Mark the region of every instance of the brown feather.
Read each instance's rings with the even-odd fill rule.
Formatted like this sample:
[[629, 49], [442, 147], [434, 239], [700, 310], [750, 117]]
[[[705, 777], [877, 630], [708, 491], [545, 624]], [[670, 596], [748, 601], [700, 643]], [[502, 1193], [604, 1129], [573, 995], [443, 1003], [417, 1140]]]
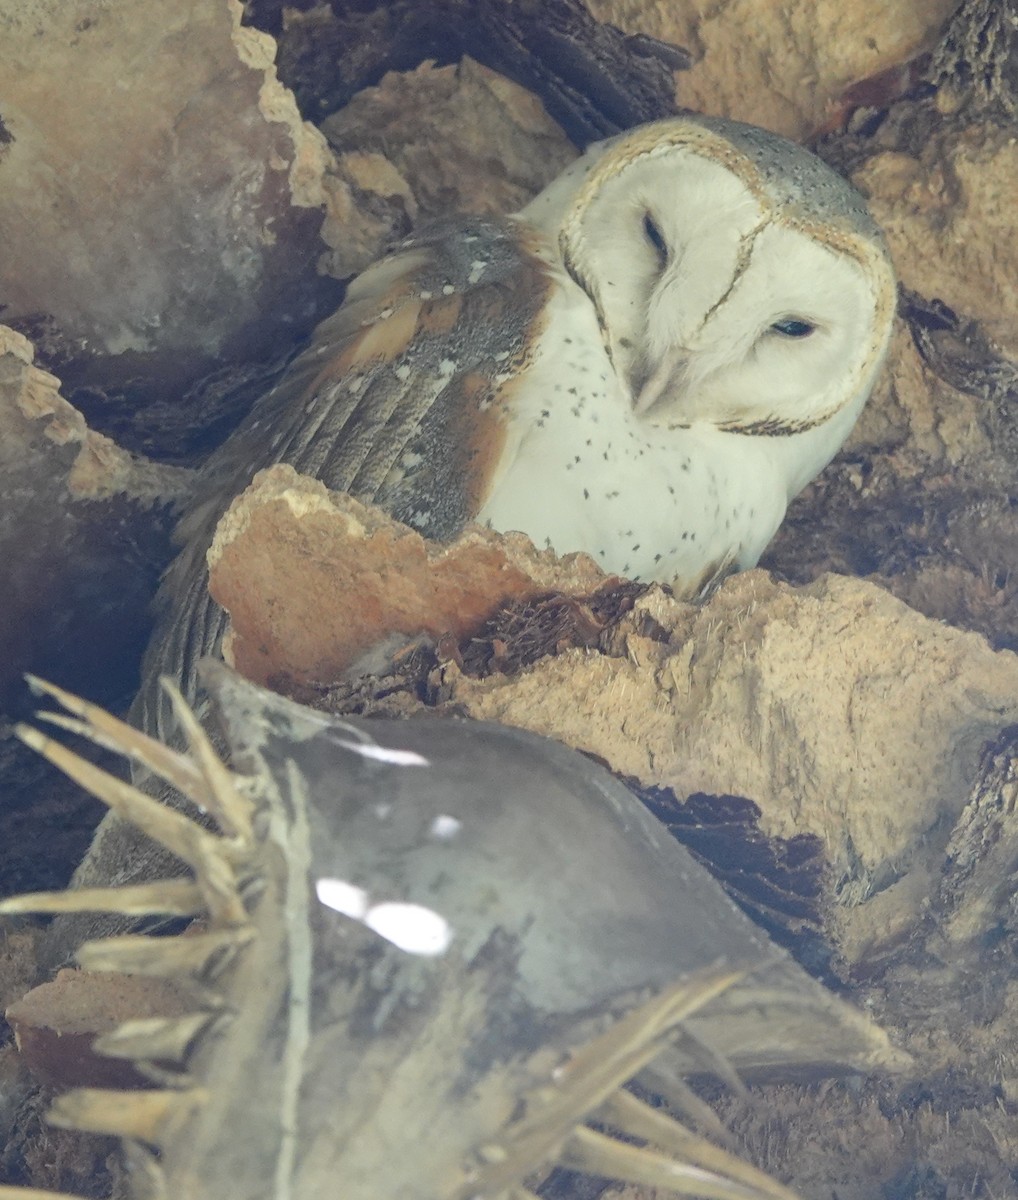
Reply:
[[183, 549], [166, 574], [158, 601], [159, 616], [134, 713], [145, 728], [166, 738], [174, 726], [156, 682], [161, 673], [180, 679], [186, 695], [194, 696], [198, 658], [217, 652], [226, 617], [208, 596], [205, 556], [220, 516], [260, 469], [281, 462], [383, 508], [427, 535], [443, 539], [455, 535], [480, 509], [500, 466], [506, 443], [505, 421], [511, 416], [514, 377], [526, 368], [550, 286], [546, 267], [514, 224], [506, 220], [470, 219], [443, 223], [423, 230], [351, 283], [345, 305], [319, 325], [306, 349], [203, 469], [203, 483], [175, 535]]

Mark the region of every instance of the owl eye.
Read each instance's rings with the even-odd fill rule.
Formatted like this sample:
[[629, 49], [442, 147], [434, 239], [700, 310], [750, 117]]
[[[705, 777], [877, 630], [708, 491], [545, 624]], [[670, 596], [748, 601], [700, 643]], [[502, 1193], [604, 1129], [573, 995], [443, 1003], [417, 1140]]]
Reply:
[[816, 327], [813, 323], [799, 318], [791, 317], [775, 322], [770, 326], [771, 330], [785, 337], [798, 339], [806, 337], [813, 333]]
[[668, 248], [663, 235], [649, 211], [644, 213], [643, 226], [646, 237], [653, 247], [658, 257], [661, 267], [665, 265], [668, 259]]

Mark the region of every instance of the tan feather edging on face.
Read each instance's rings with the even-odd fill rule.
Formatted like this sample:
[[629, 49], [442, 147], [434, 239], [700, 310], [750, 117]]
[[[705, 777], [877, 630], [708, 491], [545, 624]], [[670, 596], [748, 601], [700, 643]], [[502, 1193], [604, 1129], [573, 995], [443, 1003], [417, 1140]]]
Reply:
[[[590, 206], [598, 199], [605, 184], [640, 161], [680, 148], [730, 171], [744, 186], [765, 215], [760, 227], [771, 222], [795, 230], [840, 255], [855, 259], [874, 287], [874, 312], [869, 341], [856, 369], [858, 380], [872, 379], [887, 350], [896, 303], [896, 282], [887, 249], [854, 188], [806, 151], [776, 135], [731, 122], [719, 121], [717, 130], [694, 119], [677, 119], [650, 124], [623, 138], [604, 153], [581, 184], [559, 229], [558, 244], [564, 270], [592, 301], [608, 357], [614, 361], [604, 302], [591, 257], [594, 249], [584, 234]], [[783, 422], [777, 417], [748, 425], [720, 425], [729, 431], [773, 436], [800, 433], [825, 423], [838, 413], [850, 395], [837, 404], [802, 419]], [[775, 188], [774, 163], [761, 157], [752, 144], [748, 152], [730, 139], [731, 129], [742, 129], [773, 150], [773, 158], [780, 162], [785, 156], [801, 169], [804, 159], [810, 166], [786, 193]]]

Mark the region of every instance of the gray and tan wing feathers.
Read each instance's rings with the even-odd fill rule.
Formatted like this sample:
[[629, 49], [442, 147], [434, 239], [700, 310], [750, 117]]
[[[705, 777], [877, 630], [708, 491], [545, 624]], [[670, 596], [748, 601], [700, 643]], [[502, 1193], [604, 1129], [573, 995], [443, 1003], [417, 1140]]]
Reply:
[[434, 224], [408, 240], [352, 282], [344, 306], [318, 326], [310, 343], [227, 442], [208, 460], [194, 503], [177, 528], [182, 551], [168, 571], [157, 601], [157, 629], [145, 661], [143, 685], [135, 704], [134, 719], [156, 736], [171, 737], [173, 725], [156, 681], [161, 673], [178, 679], [187, 697], [195, 697], [195, 665], [201, 656], [216, 652], [225, 626], [225, 615], [208, 596], [205, 556], [220, 515], [260, 469], [283, 462], [335, 489], [377, 504], [426, 535], [444, 540], [459, 531], [479, 510], [503, 450], [505, 416], [512, 403], [513, 380], [523, 371], [542, 325], [541, 317], [551, 283], [543, 263], [528, 247], [525, 234], [510, 221], [477, 218]]

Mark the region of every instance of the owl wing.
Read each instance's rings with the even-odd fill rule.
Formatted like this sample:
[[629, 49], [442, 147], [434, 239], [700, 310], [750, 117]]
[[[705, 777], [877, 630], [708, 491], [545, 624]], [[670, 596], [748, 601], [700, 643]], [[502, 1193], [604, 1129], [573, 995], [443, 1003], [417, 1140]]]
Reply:
[[157, 621], [134, 714], [146, 729], [165, 738], [173, 726], [157, 681], [160, 674], [170, 674], [193, 699], [198, 658], [217, 651], [226, 616], [208, 596], [205, 556], [220, 516], [259, 469], [284, 462], [330, 487], [376, 504], [430, 538], [453, 537], [480, 510], [504, 451], [515, 383], [526, 368], [541, 331], [552, 279], [527, 231], [506, 219], [466, 218], [427, 226], [354, 280], [340, 309], [317, 327], [308, 346], [203, 469], [198, 494], [175, 534], [183, 549], [166, 574], [157, 601]]

